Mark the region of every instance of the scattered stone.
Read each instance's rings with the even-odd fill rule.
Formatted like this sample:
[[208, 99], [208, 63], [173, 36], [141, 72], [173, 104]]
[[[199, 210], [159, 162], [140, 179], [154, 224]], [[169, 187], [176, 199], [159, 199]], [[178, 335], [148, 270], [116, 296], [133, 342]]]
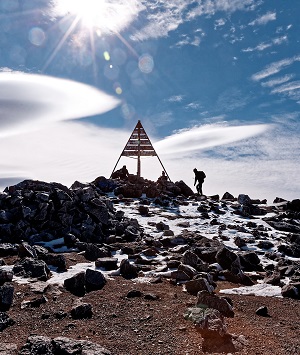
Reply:
[[135, 278], [138, 276], [138, 270], [136, 266], [131, 264], [130, 263], [128, 259], [123, 259], [120, 264], [120, 273], [123, 277], [128, 279]]
[[265, 306], [262, 306], [258, 308], [255, 312], [257, 315], [265, 317], [269, 317], [268, 310], [269, 309]]
[[84, 319], [91, 318], [93, 314], [91, 304], [87, 303], [83, 303], [80, 301], [78, 302], [77, 302], [71, 310], [71, 315], [73, 319]]
[[0, 286], [0, 311], [8, 311], [10, 308], [13, 302], [14, 290], [14, 286], [11, 284], [5, 284], [2, 286]]
[[116, 270], [117, 268], [118, 259], [117, 258], [109, 257], [103, 257], [105, 258], [100, 258], [96, 259], [95, 264], [96, 267], [99, 268], [103, 268], [108, 271], [111, 270]]
[[196, 303], [197, 307], [211, 308], [214, 309], [218, 310], [224, 317], [228, 317], [232, 318], [234, 317], [234, 313], [232, 307], [226, 299], [218, 296], [218, 295], [211, 293], [207, 291], [199, 291], [197, 295], [197, 299]]
[[86, 270], [85, 279], [85, 285], [87, 292], [98, 290], [102, 289], [105, 285], [106, 284], [106, 280], [103, 274], [99, 271], [88, 269]]
[[70, 278], [64, 280], [64, 286], [68, 291], [77, 296], [84, 296], [85, 292], [86, 292], [85, 281], [85, 272], [83, 271], [75, 275]]
[[142, 292], [138, 290], [131, 290], [127, 293], [126, 298], [131, 298], [140, 297], [142, 296]]
[[0, 312], [0, 332], [1, 332], [8, 327], [13, 325], [16, 323], [4, 312]]

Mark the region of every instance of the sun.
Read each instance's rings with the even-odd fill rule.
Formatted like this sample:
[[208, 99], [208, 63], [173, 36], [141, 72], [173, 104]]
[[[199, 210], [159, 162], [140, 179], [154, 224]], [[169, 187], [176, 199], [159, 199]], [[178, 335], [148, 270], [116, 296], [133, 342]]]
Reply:
[[82, 26], [90, 29], [94, 29], [104, 33], [115, 33], [120, 31], [125, 28], [131, 20], [132, 16], [132, 9], [127, 1], [113, 0], [58, 0], [55, 9], [58, 14], [63, 16], [70, 15], [74, 15], [78, 21], [80, 21]]

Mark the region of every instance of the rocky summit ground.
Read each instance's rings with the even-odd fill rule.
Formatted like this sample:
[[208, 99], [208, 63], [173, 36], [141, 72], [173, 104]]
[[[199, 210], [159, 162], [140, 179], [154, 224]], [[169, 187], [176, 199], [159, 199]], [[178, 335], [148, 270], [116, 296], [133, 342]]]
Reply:
[[246, 195], [234, 197], [227, 192], [224, 196], [198, 197], [182, 182], [160, 186], [148, 181], [113, 181], [102, 177], [89, 184], [75, 183], [70, 189], [60, 184], [26, 181], [6, 189], [0, 196], [0, 355], [43, 355], [174, 354], [258, 354], [275, 355], [300, 353], [300, 290], [300, 247], [299, 200], [287, 201], [278, 198], [273, 204], [267, 205], [266, 201], [252, 200]]
[[[81, 299], [92, 305], [93, 315], [90, 319], [76, 320], [72, 319], [70, 312], [77, 297], [72, 295], [63, 288], [57, 287], [50, 287], [44, 294], [48, 301], [37, 308], [31, 307], [21, 309], [23, 301], [41, 297], [41, 293], [32, 290], [31, 285], [17, 285], [14, 303], [8, 314], [15, 321], [14, 325], [7, 328], [0, 335], [1, 342], [0, 349], [0, 354], [17, 354], [16, 348], [20, 349], [30, 335], [41, 335], [53, 338], [62, 336], [78, 340], [89, 340], [109, 350], [113, 354], [139, 354], [143, 355], [158, 354], [190, 355], [224, 353], [275, 355], [286, 354], [299, 354], [300, 350], [300, 310], [299, 301], [286, 298], [280, 298], [231, 295], [234, 306], [235, 317], [226, 319], [229, 333], [234, 334], [234, 341], [220, 348], [215, 348], [213, 343], [206, 347], [201, 336], [190, 321], [185, 320], [183, 315], [188, 307], [194, 305], [196, 297], [182, 291], [182, 286], [174, 286], [167, 280], [157, 284], [139, 283], [119, 277], [108, 281], [102, 290], [90, 292]], [[260, 306], [268, 306], [269, 317], [258, 316], [255, 312]], [[125, 297], [131, 289], [141, 291], [142, 296], [131, 298]], [[218, 287], [237, 287], [224, 282], [220, 282]], [[77, 260], [77, 256], [71, 254], [66, 257], [73, 262]], [[158, 299], [146, 299], [148, 294], [158, 296]]]

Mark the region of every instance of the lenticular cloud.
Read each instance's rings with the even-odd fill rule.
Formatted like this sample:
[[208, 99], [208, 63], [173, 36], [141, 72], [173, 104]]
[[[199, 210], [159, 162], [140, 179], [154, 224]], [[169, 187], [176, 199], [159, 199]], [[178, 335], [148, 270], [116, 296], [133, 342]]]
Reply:
[[155, 148], [159, 149], [162, 154], [184, 153], [192, 151], [210, 148], [216, 146], [227, 144], [261, 134], [269, 128], [269, 125], [263, 124], [257, 125], [235, 126], [211, 125], [206, 125], [182, 131], [167, 137], [155, 144]]
[[47, 124], [54, 122], [81, 118], [104, 113], [114, 108], [120, 104], [119, 100], [93, 87], [80, 83], [69, 80], [40, 75], [9, 72], [1, 72], [0, 77], [0, 137], [41, 128]]

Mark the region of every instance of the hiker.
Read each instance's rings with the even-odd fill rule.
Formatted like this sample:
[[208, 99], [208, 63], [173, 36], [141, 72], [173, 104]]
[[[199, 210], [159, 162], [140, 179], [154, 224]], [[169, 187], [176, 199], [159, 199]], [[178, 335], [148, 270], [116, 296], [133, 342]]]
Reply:
[[122, 168], [121, 170], [120, 168], [120, 179], [127, 179], [129, 175], [129, 173], [126, 167], [126, 166], [125, 164]]
[[117, 170], [113, 173], [112, 172], [111, 178], [114, 179], [122, 179], [124, 180], [128, 178], [129, 174], [128, 170], [127, 169], [125, 164], [121, 169]]
[[206, 176], [204, 172], [202, 171], [198, 171], [196, 168], [193, 170], [195, 175], [194, 187], [196, 184], [196, 187], [198, 195], [203, 195], [202, 190], [202, 185]]
[[162, 175], [158, 178], [157, 183], [158, 188], [159, 188], [164, 191], [166, 189], [166, 185], [168, 178], [166, 175], [165, 171], [162, 171]]

